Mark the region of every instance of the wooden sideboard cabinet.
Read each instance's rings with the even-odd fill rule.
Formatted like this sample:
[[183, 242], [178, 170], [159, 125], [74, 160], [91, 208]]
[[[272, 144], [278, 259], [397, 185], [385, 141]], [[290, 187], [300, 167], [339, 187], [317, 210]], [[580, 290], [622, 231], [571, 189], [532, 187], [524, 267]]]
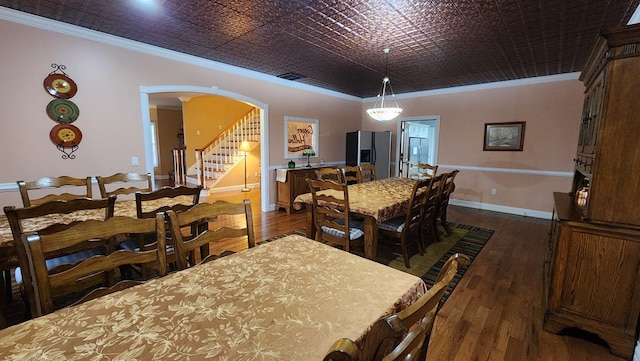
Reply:
[[588, 220], [634, 226], [640, 225], [640, 208], [637, 203], [640, 198], [640, 148], [637, 143], [640, 138], [640, 102], [638, 98], [640, 86], [640, 24], [617, 28], [604, 34], [598, 41], [580, 76], [586, 87], [582, 119], [577, 151], [573, 193], [586, 184], [589, 190], [585, 215]]
[[276, 210], [284, 209], [289, 215], [293, 209], [293, 202], [298, 195], [310, 192], [306, 178], [317, 179], [315, 171], [323, 167], [304, 167], [302, 168], [297, 168], [287, 169], [287, 174], [285, 182], [277, 181], [277, 197]]
[[545, 261], [545, 279], [547, 294], [547, 301], [544, 319], [544, 330], [557, 333], [567, 328], [577, 328], [597, 335], [608, 344], [612, 353], [631, 360], [636, 342], [636, 330], [640, 313], [640, 230], [582, 221], [582, 209], [576, 205], [574, 197], [567, 193], [554, 193], [555, 206], [548, 255]]
[[[640, 142], [640, 102], [637, 97], [640, 86], [640, 24], [616, 28], [599, 38], [580, 76], [586, 87], [575, 165], [573, 185], [570, 193], [554, 193], [554, 213], [548, 252], [545, 262], [546, 309], [543, 326], [545, 330], [556, 333], [568, 328], [576, 328], [596, 334], [609, 345], [611, 352], [630, 360], [634, 351], [640, 307], [640, 184]], [[585, 205], [578, 206], [575, 195], [581, 190], [588, 190]]]

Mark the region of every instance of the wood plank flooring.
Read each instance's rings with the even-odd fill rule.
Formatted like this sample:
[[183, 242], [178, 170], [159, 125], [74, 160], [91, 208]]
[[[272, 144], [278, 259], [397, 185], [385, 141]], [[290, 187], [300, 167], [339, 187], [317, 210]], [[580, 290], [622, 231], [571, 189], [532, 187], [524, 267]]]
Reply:
[[[542, 323], [544, 312], [543, 285], [543, 263], [548, 241], [549, 221], [469, 208], [449, 206], [448, 221], [495, 230], [494, 235], [475, 260], [441, 310], [437, 318], [428, 353], [428, 361], [454, 360], [459, 361], [503, 360], [508, 361], [541, 360], [571, 361], [590, 360], [617, 361], [624, 360], [609, 353], [607, 348], [577, 337], [554, 335], [543, 330]], [[246, 193], [236, 192], [211, 194], [211, 199], [223, 199], [239, 201], [245, 197], [251, 199], [257, 240], [261, 240], [304, 227], [304, 211], [288, 215], [284, 211], [260, 213], [260, 197], [258, 188]], [[247, 245], [237, 244], [235, 249], [240, 250]]]

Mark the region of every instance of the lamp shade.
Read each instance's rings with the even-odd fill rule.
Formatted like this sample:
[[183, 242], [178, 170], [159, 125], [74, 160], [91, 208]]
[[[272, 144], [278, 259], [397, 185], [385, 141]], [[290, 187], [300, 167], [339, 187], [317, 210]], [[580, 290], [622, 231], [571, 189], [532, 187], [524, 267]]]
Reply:
[[375, 108], [367, 109], [368, 115], [375, 120], [380, 121], [389, 121], [397, 117], [404, 109], [397, 107]]
[[239, 150], [245, 152], [249, 152], [251, 151], [251, 147], [248, 141], [244, 140], [241, 144], [239, 148]]

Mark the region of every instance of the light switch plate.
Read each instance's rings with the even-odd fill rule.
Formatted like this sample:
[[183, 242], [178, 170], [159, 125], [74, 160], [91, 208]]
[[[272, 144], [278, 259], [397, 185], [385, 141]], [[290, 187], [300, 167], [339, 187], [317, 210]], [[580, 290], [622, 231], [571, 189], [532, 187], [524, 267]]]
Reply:
[[137, 166], [139, 165], [139, 161], [138, 157], [133, 156], [132, 158], [131, 156], [131, 165], [133, 166]]

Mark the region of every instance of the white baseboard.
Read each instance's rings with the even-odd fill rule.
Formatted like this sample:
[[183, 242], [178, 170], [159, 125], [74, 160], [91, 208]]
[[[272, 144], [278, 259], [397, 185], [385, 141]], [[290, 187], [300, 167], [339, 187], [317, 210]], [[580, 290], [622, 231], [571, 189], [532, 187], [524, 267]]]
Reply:
[[451, 198], [449, 202], [450, 204], [464, 207], [477, 209], [493, 211], [524, 216], [544, 219], [551, 220], [552, 216], [552, 212], [547, 212], [535, 210], [513, 207], [492, 204], [475, 202], [453, 199], [455, 198]]

